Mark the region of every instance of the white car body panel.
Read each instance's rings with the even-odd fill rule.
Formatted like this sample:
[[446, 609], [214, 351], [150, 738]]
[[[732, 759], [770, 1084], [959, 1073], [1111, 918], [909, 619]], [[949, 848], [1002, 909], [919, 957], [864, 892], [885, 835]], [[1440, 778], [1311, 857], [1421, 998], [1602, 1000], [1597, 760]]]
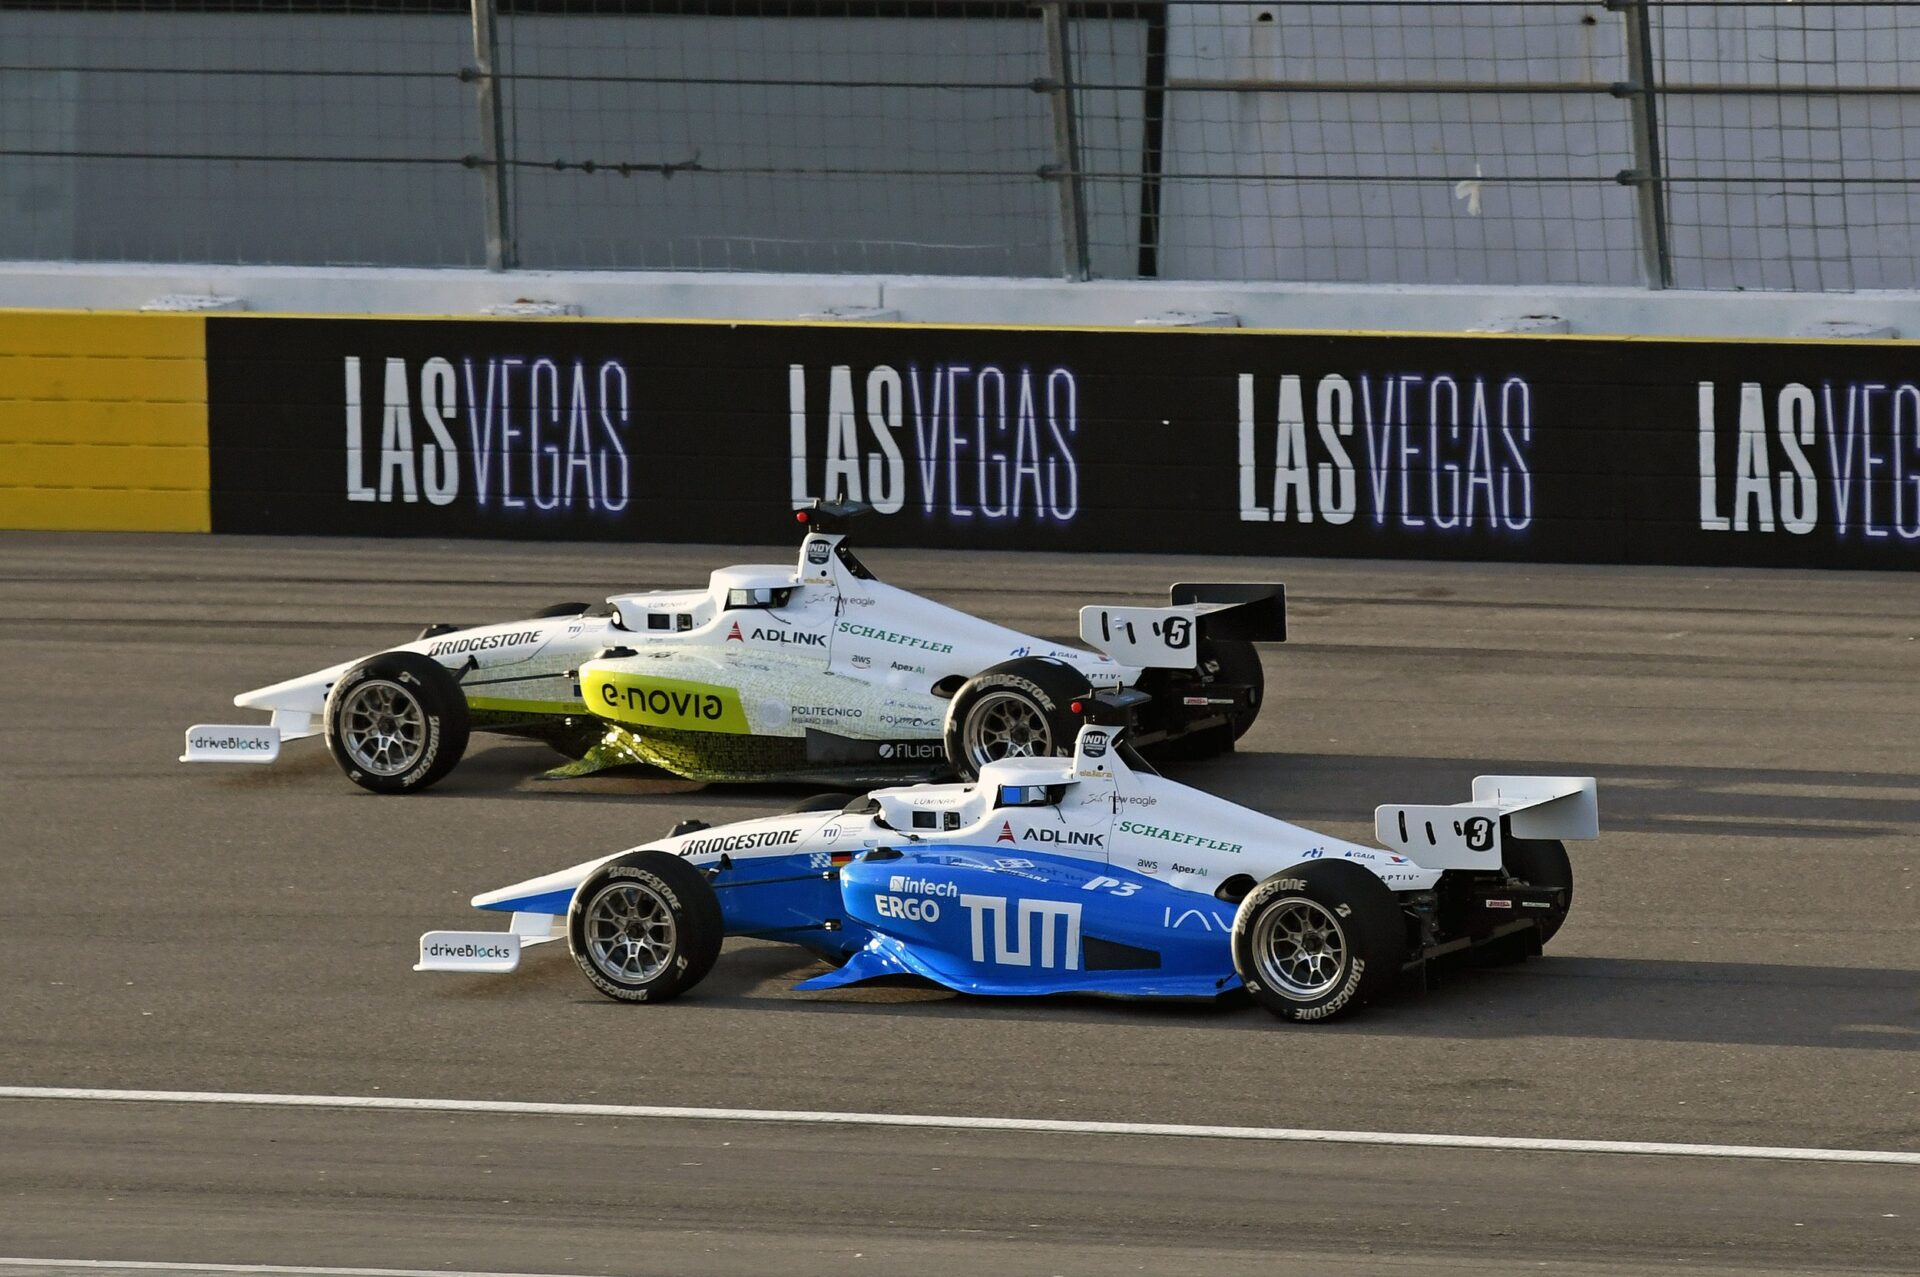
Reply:
[[[535, 618], [460, 629], [383, 649], [427, 655], [456, 674], [473, 710], [552, 715], [595, 713], [582, 697], [582, 666], [739, 688], [748, 728], [754, 735], [800, 737], [815, 729], [858, 740], [941, 740], [948, 701], [933, 686], [1021, 656], [1052, 657], [1076, 668], [1097, 691], [1129, 687], [1145, 671], [1096, 652], [1049, 643], [853, 572], [836, 553], [843, 536], [813, 531], [801, 545], [798, 565], [741, 565], [714, 570], [705, 589], [676, 589], [609, 596], [610, 614]], [[329, 689], [364, 656], [236, 695], [235, 706], [270, 712], [282, 742], [319, 734]], [[776, 609], [728, 605], [741, 592], [792, 591], [786, 605]], [[181, 761], [215, 761], [221, 756], [189, 748]], [[594, 659], [607, 649], [627, 649], [635, 654]], [[195, 730], [226, 731], [229, 727], [211, 723]]]
[[[1192, 893], [1198, 926], [1232, 917], [1233, 907], [1212, 898], [1230, 879], [1259, 880], [1309, 861], [1338, 858], [1358, 864], [1398, 893], [1430, 891], [1448, 866], [1324, 835], [1135, 768], [1120, 753], [1115, 730], [1090, 725], [1081, 730], [1074, 757], [990, 762], [977, 783], [916, 785], [873, 790], [868, 796], [878, 811], [776, 815], [657, 839], [472, 897], [476, 909], [515, 909], [512, 931], [552, 937], [564, 931], [564, 903], [600, 866], [632, 851], [656, 850], [702, 867], [757, 857], [805, 856], [822, 873], [831, 872], [835, 857], [883, 846], [937, 849], [944, 844], [1006, 851], [1008, 871], [1017, 874], [1022, 851], [1075, 857], [1149, 875]], [[1505, 816], [1539, 813], [1563, 839], [1598, 835], [1594, 782], [1589, 778], [1497, 777]], [[1005, 790], [1061, 787], [1061, 799], [1038, 806], [1007, 806]], [[1381, 807], [1380, 811], [1452, 811], [1475, 807], [1467, 803], [1458, 808]], [[417, 969], [469, 969], [428, 965]]]

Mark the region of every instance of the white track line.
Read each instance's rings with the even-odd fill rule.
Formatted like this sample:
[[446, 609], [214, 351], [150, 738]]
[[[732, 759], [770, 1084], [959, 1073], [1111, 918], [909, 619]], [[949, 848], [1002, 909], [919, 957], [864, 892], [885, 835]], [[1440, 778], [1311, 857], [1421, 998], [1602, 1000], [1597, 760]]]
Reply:
[[297, 1275], [301, 1277], [569, 1277], [559, 1274], [498, 1273], [463, 1270], [421, 1270], [380, 1268], [221, 1264], [174, 1262], [95, 1260], [65, 1260], [0, 1257], [0, 1267], [106, 1272], [125, 1271], [191, 1273], [268, 1274]]
[[1516, 1151], [1701, 1157], [1729, 1159], [1920, 1166], [1920, 1152], [1356, 1131], [988, 1117], [605, 1104], [178, 1091], [0, 1086], [0, 1099], [224, 1105], [291, 1108], [626, 1118], [852, 1126], [929, 1128], [1084, 1135], [1205, 1138], [1279, 1142]]

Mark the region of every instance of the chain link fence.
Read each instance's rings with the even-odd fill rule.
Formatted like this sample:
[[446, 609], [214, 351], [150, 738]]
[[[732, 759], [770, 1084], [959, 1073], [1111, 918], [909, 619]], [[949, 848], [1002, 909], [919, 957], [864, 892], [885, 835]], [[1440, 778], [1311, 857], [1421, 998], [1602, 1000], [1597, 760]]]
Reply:
[[1809, 0], [1609, 0], [1593, 3], [1329, 2], [871, 0], [0, 0], [0, 256], [14, 259], [904, 273], [1428, 284], [1592, 285], [1833, 291], [1916, 287], [1920, 180], [1920, 5]]

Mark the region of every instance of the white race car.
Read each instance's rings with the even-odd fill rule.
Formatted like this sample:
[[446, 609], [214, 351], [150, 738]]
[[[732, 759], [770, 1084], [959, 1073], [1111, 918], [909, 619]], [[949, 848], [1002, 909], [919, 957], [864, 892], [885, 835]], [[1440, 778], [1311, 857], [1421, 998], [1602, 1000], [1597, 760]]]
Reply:
[[1375, 810], [1378, 848], [1353, 844], [1281, 821], [1151, 774], [1110, 725], [1081, 727], [1072, 758], [1010, 759], [984, 764], [977, 782], [883, 789], [850, 801], [828, 795], [791, 813], [713, 828], [686, 821], [664, 838], [474, 897], [475, 908], [512, 914], [507, 931], [432, 931], [421, 937], [417, 970], [509, 973], [527, 948], [564, 939], [584, 976], [606, 996], [634, 1002], [662, 1001], [691, 989], [712, 967], [728, 935], [792, 941], [835, 964], [798, 988], [828, 989], [886, 977], [916, 977], [962, 993], [1014, 995], [1089, 993], [1141, 997], [1213, 997], [1242, 987], [1277, 1016], [1307, 1022], [1334, 1017], [1455, 954], [1511, 959], [1539, 953], [1572, 905], [1573, 879], [1563, 840], [1598, 836], [1597, 796], [1591, 777], [1486, 776], [1474, 780], [1472, 802], [1451, 806], [1386, 805]]
[[838, 525], [857, 508], [838, 505], [796, 512], [806, 531], [796, 565], [744, 565], [715, 570], [704, 588], [611, 596], [604, 607], [564, 603], [525, 620], [476, 627], [428, 626], [414, 642], [238, 695], [234, 704], [270, 713], [269, 725], [200, 724], [188, 729], [182, 762], [272, 763], [284, 742], [320, 734], [350, 780], [377, 793], [406, 793], [432, 786], [458, 763], [475, 728], [544, 740], [577, 761], [552, 774], [580, 774], [623, 763], [646, 763], [702, 781], [802, 780], [849, 785], [975, 771], [999, 757], [1048, 756], [1072, 745], [1072, 707], [1098, 692], [1114, 698], [1139, 745], [1177, 741], [1194, 752], [1225, 751], [1252, 724], [1264, 697], [1264, 674], [1254, 641], [1285, 639], [1284, 593], [1279, 585], [1174, 585], [1170, 607], [1083, 607], [1081, 633], [1099, 652], [1061, 646], [982, 620], [878, 581], [852, 554]]

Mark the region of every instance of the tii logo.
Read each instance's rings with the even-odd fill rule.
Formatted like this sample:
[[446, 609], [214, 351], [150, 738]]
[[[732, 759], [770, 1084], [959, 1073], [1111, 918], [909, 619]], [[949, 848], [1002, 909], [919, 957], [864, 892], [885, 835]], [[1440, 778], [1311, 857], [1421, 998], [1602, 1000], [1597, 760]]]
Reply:
[[739, 622], [735, 621], [726, 637], [726, 641], [737, 641], [744, 642], [744, 638], [742, 634]]
[[1081, 904], [1073, 902], [1015, 900], [1010, 930], [1008, 926], [1008, 902], [1006, 898], [961, 894], [958, 902], [969, 911], [973, 962], [1008, 966], [1080, 969], [1080, 936]]
[[1001, 832], [997, 838], [995, 843], [1013, 843], [1017, 841], [1011, 828], [1010, 821], [1003, 823], [1003, 827]]

